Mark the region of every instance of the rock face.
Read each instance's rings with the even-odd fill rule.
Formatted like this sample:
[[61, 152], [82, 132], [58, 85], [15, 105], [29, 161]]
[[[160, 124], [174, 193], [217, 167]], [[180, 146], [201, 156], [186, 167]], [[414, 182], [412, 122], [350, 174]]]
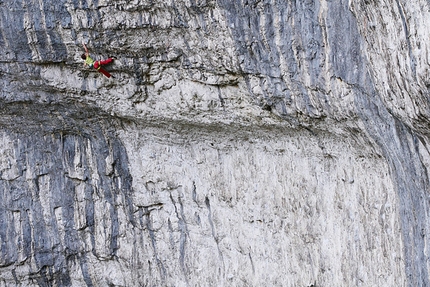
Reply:
[[[55, 0], [0, 0], [0, 58], [0, 286], [429, 286], [430, 201], [429, 192], [429, 86], [429, 0], [348, 1], [190, 0], [172, 1], [144, 0]], [[117, 78], [111, 79], [81, 65], [82, 41], [86, 42], [95, 59], [116, 55], [116, 62], [107, 68]]]

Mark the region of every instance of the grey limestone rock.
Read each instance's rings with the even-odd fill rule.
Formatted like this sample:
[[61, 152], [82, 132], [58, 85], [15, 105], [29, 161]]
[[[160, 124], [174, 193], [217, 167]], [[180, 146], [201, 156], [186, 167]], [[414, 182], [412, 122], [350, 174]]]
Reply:
[[[259, 0], [56, 0], [0, 0], [0, 286], [429, 286], [429, 172], [429, 38], [430, 1], [420, 0], [279, 1]], [[116, 78], [108, 78], [82, 65], [83, 41], [97, 60], [115, 55], [116, 60], [107, 68]]]

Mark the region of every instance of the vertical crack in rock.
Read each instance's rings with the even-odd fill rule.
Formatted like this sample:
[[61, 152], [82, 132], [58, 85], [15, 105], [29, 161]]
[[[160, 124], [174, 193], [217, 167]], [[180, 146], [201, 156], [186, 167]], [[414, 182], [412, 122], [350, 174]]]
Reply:
[[85, 255], [81, 256], [73, 256], [72, 258], [79, 261], [79, 265], [82, 271], [83, 280], [88, 287], [92, 286], [90, 287], [94, 286], [93, 282], [90, 275], [89, 270], [88, 261]]
[[219, 239], [217, 235], [216, 234], [215, 228], [212, 216], [212, 212], [209, 198], [206, 195], [205, 200], [205, 204], [208, 210], [208, 219], [211, 229], [212, 236], [216, 244], [218, 252], [219, 259], [221, 263], [221, 266], [218, 271], [219, 271], [220, 276], [222, 279], [225, 275], [225, 265], [223, 255], [220, 248], [219, 243]]
[[192, 183], [192, 198], [194, 202], [198, 205], [197, 196], [197, 190], [196, 183], [194, 180]]
[[253, 274], [255, 274], [255, 267], [252, 257], [251, 252], [249, 252], [248, 255], [249, 259], [251, 263]]
[[144, 209], [146, 217], [146, 227], [150, 236], [151, 244], [156, 262], [158, 269], [162, 282], [166, 281], [167, 272], [165, 267], [162, 261], [159, 257], [157, 246], [156, 237], [155, 233], [150, 216], [150, 211], [148, 207], [145, 207]]
[[184, 207], [182, 202], [181, 195], [178, 196], [179, 210], [175, 200], [172, 195], [172, 193], [170, 193], [170, 200], [171, 200], [174, 207], [176, 216], [178, 220], [178, 228], [180, 232], [179, 247], [180, 256], [179, 257], [179, 261], [181, 268], [187, 282], [187, 275], [189, 272], [187, 266], [185, 262], [186, 248], [187, 242], [189, 239], [189, 233], [186, 220], [185, 221]]

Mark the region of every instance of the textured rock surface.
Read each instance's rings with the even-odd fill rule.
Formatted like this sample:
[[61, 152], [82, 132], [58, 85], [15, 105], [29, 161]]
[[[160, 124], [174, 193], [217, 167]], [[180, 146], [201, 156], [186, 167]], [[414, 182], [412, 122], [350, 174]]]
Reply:
[[[50, 1], [0, 0], [0, 83], [0, 286], [414, 286], [430, 286], [429, 269], [429, 120], [429, 1], [420, 0], [281, 1], [231, 0], [148, 1], [72, 0]], [[110, 68], [116, 79], [108, 79], [81, 66], [82, 40], [86, 42], [96, 59], [116, 54], [117, 60]]]

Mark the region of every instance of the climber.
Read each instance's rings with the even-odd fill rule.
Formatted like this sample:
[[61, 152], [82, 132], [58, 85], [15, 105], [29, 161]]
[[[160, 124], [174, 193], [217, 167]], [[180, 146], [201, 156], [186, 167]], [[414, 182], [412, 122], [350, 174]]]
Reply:
[[107, 77], [110, 78], [111, 76], [114, 78], [110, 73], [101, 67], [102, 65], [106, 65], [110, 63], [114, 60], [114, 57], [111, 57], [105, 60], [94, 61], [90, 56], [87, 48], [85, 44], [86, 43], [82, 43], [85, 50], [85, 53], [81, 55], [81, 57], [84, 61], [85, 59], [84, 65], [85, 67], [88, 66], [91, 68], [93, 67], [94, 68], [98, 71], [103, 74]]

